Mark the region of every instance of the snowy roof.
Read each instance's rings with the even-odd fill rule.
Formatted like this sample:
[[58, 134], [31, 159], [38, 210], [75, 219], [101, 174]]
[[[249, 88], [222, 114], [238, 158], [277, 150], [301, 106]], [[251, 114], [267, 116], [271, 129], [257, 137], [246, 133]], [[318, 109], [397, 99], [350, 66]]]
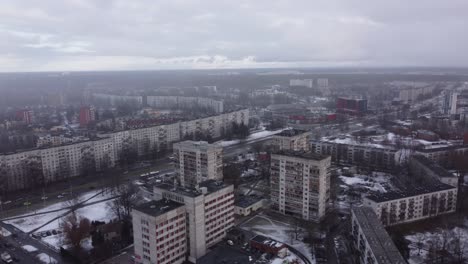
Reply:
[[394, 244], [392, 240], [380, 222], [376, 214], [371, 208], [367, 207], [353, 207], [352, 212], [355, 217], [370, 248], [371, 253], [373, 254], [378, 263], [383, 264], [402, 264], [406, 263], [406, 262]]
[[134, 210], [138, 211], [151, 216], [156, 217], [166, 213], [180, 207], [184, 206], [183, 204], [179, 203], [170, 200], [162, 199], [164, 200], [153, 201], [145, 203], [135, 207]]
[[379, 193], [375, 192], [370, 194], [365, 197], [370, 200], [378, 203], [390, 201], [425, 194], [447, 190], [454, 189], [458, 188], [444, 183], [438, 182], [433, 182], [425, 183], [424, 186], [419, 185], [417, 186], [410, 186], [403, 190], [395, 191], [391, 191], [384, 193]]
[[312, 152], [301, 151], [281, 150], [273, 153], [273, 155], [287, 156], [294, 157], [302, 158], [311, 160], [310, 159], [318, 161], [323, 160], [329, 157], [329, 156], [317, 154]]

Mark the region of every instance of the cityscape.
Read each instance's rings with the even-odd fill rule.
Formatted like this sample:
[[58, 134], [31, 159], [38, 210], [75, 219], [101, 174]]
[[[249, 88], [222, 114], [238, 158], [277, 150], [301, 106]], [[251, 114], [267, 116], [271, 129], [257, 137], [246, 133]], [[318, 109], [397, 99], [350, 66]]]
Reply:
[[95, 264], [468, 264], [468, 58], [464, 52], [468, 5], [457, 0], [452, 3], [376, 3], [366, 0], [352, 5], [343, 0], [321, 1], [322, 8], [301, 0], [294, 4], [283, 1], [196, 2], [192, 0], [149, 2], [75, 0], [56, 3], [21, 0], [0, 4], [0, 39], [0, 90], [0, 261], [4, 263]]

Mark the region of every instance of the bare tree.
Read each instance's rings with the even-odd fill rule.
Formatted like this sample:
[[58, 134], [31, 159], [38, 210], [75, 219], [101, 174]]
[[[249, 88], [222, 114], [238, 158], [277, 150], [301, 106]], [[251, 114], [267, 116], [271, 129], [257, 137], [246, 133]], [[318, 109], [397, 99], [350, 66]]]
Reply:
[[424, 233], [418, 233], [416, 236], [416, 246], [418, 249], [418, 257], [421, 253], [421, 249], [423, 249], [424, 245], [423, 243], [426, 237]]
[[64, 234], [63, 243], [66, 245], [70, 244], [74, 249], [79, 251], [81, 248], [81, 242], [89, 236], [91, 228], [91, 222], [86, 218], [78, 218], [74, 212], [65, 217], [65, 219], [61, 222], [60, 226], [62, 229]]
[[131, 184], [127, 185], [125, 185], [120, 187], [117, 192], [118, 194], [118, 198], [117, 198], [111, 203], [111, 207], [113, 211], [119, 220], [124, 220], [125, 221], [130, 219], [131, 217], [131, 210], [132, 206], [136, 201], [135, 202], [137, 195], [137, 189]]

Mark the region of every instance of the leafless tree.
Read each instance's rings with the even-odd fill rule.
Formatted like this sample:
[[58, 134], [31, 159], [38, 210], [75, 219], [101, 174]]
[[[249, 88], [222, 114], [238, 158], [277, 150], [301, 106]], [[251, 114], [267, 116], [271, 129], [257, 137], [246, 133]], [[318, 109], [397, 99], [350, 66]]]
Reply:
[[127, 185], [125, 185], [120, 187], [117, 192], [118, 196], [111, 204], [111, 207], [114, 213], [120, 221], [121, 220], [129, 220], [131, 216], [131, 211], [132, 205], [136, 202], [137, 194], [137, 189], [131, 184]]
[[424, 241], [426, 237], [424, 233], [418, 233], [416, 236], [416, 245], [418, 249], [418, 257], [421, 253], [421, 248], [422, 250], [424, 246], [423, 241]]
[[63, 239], [63, 243], [66, 245], [71, 244], [75, 250], [81, 250], [81, 243], [84, 239], [88, 237], [91, 229], [91, 225], [90, 221], [86, 218], [79, 218], [74, 212], [65, 217], [65, 219], [61, 222], [60, 226], [63, 231], [64, 236]]

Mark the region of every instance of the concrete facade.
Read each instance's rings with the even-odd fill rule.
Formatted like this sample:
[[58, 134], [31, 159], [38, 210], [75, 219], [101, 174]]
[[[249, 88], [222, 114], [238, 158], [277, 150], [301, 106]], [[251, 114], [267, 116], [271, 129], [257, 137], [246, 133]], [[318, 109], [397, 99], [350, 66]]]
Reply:
[[457, 203], [457, 196], [458, 188], [442, 183], [436, 184], [427, 184], [423, 187], [413, 187], [410, 191], [390, 192], [366, 196], [363, 200], [363, 205], [372, 208], [384, 226], [388, 226], [411, 222], [437, 216], [443, 214], [451, 213], [455, 212]]
[[309, 151], [310, 147], [309, 148], [312, 132], [293, 129], [289, 129], [291, 130], [286, 130], [280, 133], [275, 135], [272, 137], [273, 145], [279, 150], [305, 151]]
[[176, 187], [165, 183], [154, 186], [154, 200], [167, 199], [185, 204], [188, 224], [188, 260], [194, 263], [201, 257], [207, 253], [207, 249], [222, 240], [226, 235], [227, 231], [234, 226], [234, 189], [233, 185], [225, 185], [220, 182], [210, 180], [200, 184], [199, 190]]
[[183, 204], [174, 202], [169, 200], [161, 200], [159, 201], [152, 201], [138, 206], [132, 210], [132, 218], [134, 237], [134, 243], [135, 263], [140, 264], [151, 264], [155, 263], [162, 264], [182, 264], [185, 260], [187, 249], [186, 210]]
[[329, 170], [331, 163], [330, 157], [322, 156], [309, 153], [287, 151], [289, 152], [281, 152], [271, 155], [270, 180], [270, 191], [272, 204], [273, 208], [283, 214], [288, 214], [306, 220], [319, 221], [325, 216], [330, 196], [330, 175]]
[[181, 186], [189, 188], [195, 188], [202, 182], [210, 179], [215, 180], [222, 180], [223, 176], [223, 150], [221, 146], [216, 145], [203, 141], [195, 142], [197, 141], [183, 141], [173, 145], [174, 156], [175, 160], [175, 169]]

